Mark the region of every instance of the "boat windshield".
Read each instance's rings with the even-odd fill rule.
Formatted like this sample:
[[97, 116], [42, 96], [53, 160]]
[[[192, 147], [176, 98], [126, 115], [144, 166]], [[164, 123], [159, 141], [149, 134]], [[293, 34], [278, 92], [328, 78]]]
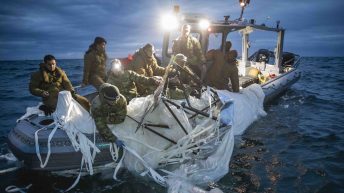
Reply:
[[208, 47], [208, 51], [214, 49], [221, 49], [222, 39], [222, 35], [224, 34], [220, 33], [212, 33], [210, 34], [209, 35], [209, 40]]

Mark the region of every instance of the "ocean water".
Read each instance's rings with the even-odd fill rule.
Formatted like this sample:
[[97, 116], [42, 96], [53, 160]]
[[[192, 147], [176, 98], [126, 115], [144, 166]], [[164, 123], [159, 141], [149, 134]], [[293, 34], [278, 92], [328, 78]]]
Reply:
[[[300, 68], [303, 74], [302, 78], [295, 84], [282, 96], [265, 107], [267, 116], [253, 123], [242, 136], [236, 137], [235, 147], [229, 167], [230, 172], [218, 182], [211, 184], [209, 188], [218, 187], [225, 192], [264, 192], [268, 193], [277, 192], [310, 192], [337, 193], [344, 192], [344, 75], [344, 58], [307, 57], [301, 59]], [[14, 165], [3, 157], [9, 153], [6, 143], [7, 134], [15, 124], [16, 119], [25, 113], [26, 107], [36, 105], [40, 99], [29, 94], [28, 87], [30, 74], [38, 69], [39, 61], [0, 61], [0, 171]], [[105, 192], [132, 193], [167, 192], [166, 189], [146, 179], [135, 177], [124, 171], [118, 175], [123, 181], [117, 182], [112, 179], [112, 171], [105, 173], [82, 177], [78, 185], [70, 192]], [[43, 172], [34, 172], [23, 169], [10, 172], [0, 173], [0, 192], [5, 192], [5, 188], [10, 185], [21, 187], [33, 184], [26, 192], [41, 193], [58, 192], [69, 187], [74, 181], [76, 177], [65, 177]], [[73, 85], [79, 85], [82, 76], [83, 60], [58, 60], [58, 64], [66, 71]]]

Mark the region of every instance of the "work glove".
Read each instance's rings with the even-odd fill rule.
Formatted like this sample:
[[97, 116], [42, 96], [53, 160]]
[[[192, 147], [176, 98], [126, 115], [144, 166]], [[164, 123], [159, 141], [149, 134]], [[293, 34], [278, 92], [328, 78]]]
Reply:
[[55, 110], [45, 105], [41, 105], [40, 107], [39, 105], [39, 109], [43, 111], [46, 116], [51, 115], [54, 111]]
[[48, 91], [43, 91], [42, 96], [43, 97], [48, 97], [50, 95]]
[[176, 69], [173, 69], [169, 74], [168, 76], [169, 78], [177, 76], [180, 76], [180, 72]]
[[195, 89], [193, 89], [190, 94], [192, 96], [197, 97], [195, 98], [200, 98], [201, 96], [201, 92], [200, 92]]
[[123, 141], [118, 139], [116, 139], [115, 144], [116, 144], [118, 148], [122, 148], [124, 145]]
[[73, 89], [71, 92], [70, 90], [72, 98], [74, 99], [78, 98], [76, 97], [76, 93]]
[[162, 81], [163, 79], [161, 77], [155, 76], [153, 77], [151, 77], [152, 84], [157, 85], [159, 85]]

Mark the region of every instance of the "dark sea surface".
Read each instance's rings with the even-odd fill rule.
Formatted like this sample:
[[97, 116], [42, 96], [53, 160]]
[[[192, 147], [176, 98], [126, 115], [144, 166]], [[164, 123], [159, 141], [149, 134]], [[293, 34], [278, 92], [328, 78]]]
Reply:
[[[235, 148], [231, 159], [229, 173], [218, 182], [210, 186], [221, 188], [225, 192], [289, 192], [310, 192], [337, 193], [344, 192], [344, 58], [307, 57], [301, 60], [300, 68], [303, 74], [302, 78], [295, 84], [282, 96], [265, 107], [267, 116], [253, 123], [242, 136], [237, 136]], [[25, 113], [26, 107], [38, 105], [39, 98], [29, 95], [28, 84], [31, 73], [37, 70], [39, 61], [0, 61], [0, 171], [14, 165], [2, 157], [9, 153], [6, 143], [7, 134], [11, 128], [15, 126], [16, 119]], [[167, 190], [153, 182], [142, 178], [134, 177], [124, 171], [119, 176], [124, 182], [117, 182], [112, 179], [112, 171], [106, 173], [82, 177], [78, 186], [69, 192], [115, 192], [121, 193], [140, 192], [144, 193], [153, 192], [167, 192]], [[34, 172], [23, 169], [0, 174], [0, 192], [5, 192], [5, 188], [10, 185], [22, 187], [32, 184], [27, 192], [59, 192], [69, 187], [74, 181], [76, 177], [64, 177], [42, 172]], [[83, 60], [58, 60], [58, 64], [66, 71], [73, 85], [79, 85], [82, 76]]]

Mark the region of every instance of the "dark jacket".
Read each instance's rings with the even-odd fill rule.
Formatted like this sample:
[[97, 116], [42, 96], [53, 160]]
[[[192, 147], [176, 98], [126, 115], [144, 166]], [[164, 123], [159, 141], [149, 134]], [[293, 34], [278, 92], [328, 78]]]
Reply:
[[114, 73], [110, 72], [108, 76], [107, 83], [117, 86], [121, 94], [122, 94], [126, 97], [127, 101], [128, 102], [134, 98], [139, 96], [137, 89], [137, 85], [150, 85], [156, 87], [154, 79], [151, 77], [146, 77], [135, 72], [130, 70], [126, 70], [122, 73], [124, 74], [116, 75]]
[[[165, 68], [158, 66], [157, 62], [155, 58], [155, 57], [150, 58], [146, 56], [142, 48], [134, 54], [133, 59], [129, 66], [129, 70], [131, 70], [137, 73], [147, 77], [158, 76], [163, 76], [165, 72]], [[143, 96], [144, 96], [150, 93], [147, 91], [147, 87], [142, 85], [137, 85], [137, 89], [139, 94]]]
[[[40, 66], [40, 67], [39, 71], [35, 72], [31, 75], [31, 79], [29, 85], [29, 89], [31, 94], [37, 96], [42, 97], [43, 103], [47, 106], [53, 109], [57, 108], [56, 107], [58, 97], [58, 93], [63, 90], [71, 91], [74, 94], [73, 86], [72, 85], [66, 74], [63, 70], [58, 67], [57, 66], [55, 72], [50, 72], [45, 68], [43, 62]], [[49, 96], [47, 97], [43, 97], [43, 92], [45, 91], [49, 92]]]
[[107, 57], [105, 53], [106, 52], [101, 52], [96, 49], [94, 44], [92, 44], [87, 51], [84, 56], [84, 70], [83, 79], [82, 83], [86, 85], [91, 84], [97, 88], [103, 83], [105, 82], [106, 78], [106, 61]]
[[199, 66], [204, 63], [206, 62], [204, 55], [203, 55], [200, 43], [196, 38], [189, 35], [186, 40], [184, 40], [180, 37], [179, 37], [175, 40], [174, 40], [172, 48], [172, 53], [175, 55], [180, 53], [186, 56], [187, 58], [187, 64], [190, 66]]

